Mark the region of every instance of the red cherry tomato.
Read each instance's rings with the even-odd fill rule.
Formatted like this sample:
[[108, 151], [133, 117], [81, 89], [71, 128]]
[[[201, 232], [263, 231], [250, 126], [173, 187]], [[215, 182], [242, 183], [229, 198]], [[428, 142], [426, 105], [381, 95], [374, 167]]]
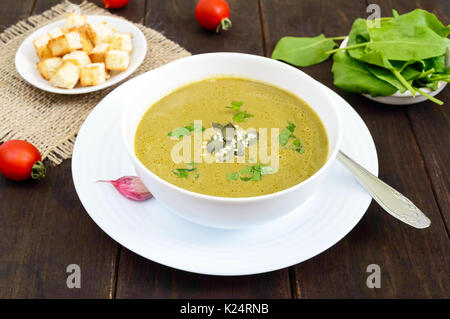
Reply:
[[41, 156], [37, 148], [28, 142], [20, 140], [13, 140], [3, 143], [0, 147], [0, 174], [4, 175], [6, 178], [17, 181], [25, 180], [30, 178], [39, 179], [45, 177], [45, 167], [42, 162]]
[[102, 0], [102, 1], [105, 6], [105, 8], [109, 8], [113, 9], [120, 8], [126, 5], [131, 0]]
[[232, 25], [230, 18], [230, 10], [229, 6], [225, 0], [200, 0], [197, 4], [195, 10], [195, 16], [199, 24], [204, 28], [210, 30], [216, 30], [218, 33], [221, 29], [226, 31], [230, 29]]

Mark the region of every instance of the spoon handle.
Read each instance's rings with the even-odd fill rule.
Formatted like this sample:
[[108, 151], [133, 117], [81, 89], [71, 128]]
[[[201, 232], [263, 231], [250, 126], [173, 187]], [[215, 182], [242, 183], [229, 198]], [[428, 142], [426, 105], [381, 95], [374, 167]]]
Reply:
[[337, 156], [342, 163], [352, 172], [360, 184], [369, 192], [376, 202], [390, 214], [405, 223], [416, 228], [422, 229], [430, 226], [431, 222], [410, 200], [372, 174], [341, 151], [339, 151]]

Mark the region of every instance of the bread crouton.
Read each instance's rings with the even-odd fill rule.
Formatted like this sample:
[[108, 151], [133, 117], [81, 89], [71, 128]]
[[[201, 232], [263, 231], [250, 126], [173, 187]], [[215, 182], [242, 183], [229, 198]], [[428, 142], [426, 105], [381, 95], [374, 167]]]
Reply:
[[106, 68], [113, 71], [123, 71], [127, 69], [129, 64], [130, 60], [128, 52], [119, 50], [111, 50], [106, 53], [106, 57], [105, 64]]
[[73, 51], [77, 50], [82, 48], [81, 38], [79, 32], [69, 32], [55, 39], [51, 39], [49, 42], [49, 46], [53, 56], [62, 56]]
[[83, 46], [82, 50], [86, 52], [88, 55], [91, 52], [94, 46], [93, 45], [89, 38], [88, 33], [87, 35], [87, 30], [86, 26], [84, 26], [77, 28], [73, 28], [69, 29], [69, 32], [73, 32], [75, 31], [79, 33], [81, 38], [81, 42]]
[[58, 27], [56, 28], [55, 28], [48, 32], [48, 34], [50, 38], [51, 39], [55, 39], [63, 35], [64, 33], [62, 29]]
[[71, 89], [75, 86], [79, 79], [80, 71], [79, 67], [72, 63], [73, 62], [66, 61], [57, 71], [54, 76], [50, 79], [50, 83], [57, 87], [65, 88], [67, 89]]
[[43, 60], [52, 57], [52, 53], [49, 47], [50, 36], [48, 34], [44, 34], [37, 38], [33, 41], [33, 45], [38, 56], [40, 60]]
[[110, 26], [105, 23], [88, 23], [87, 26], [87, 32], [90, 39], [93, 43], [95, 46], [102, 43], [108, 43], [110, 39], [110, 38], [114, 33], [115, 32]]
[[76, 65], [80, 67], [82, 67], [91, 63], [91, 61], [87, 53], [83, 51], [71, 51], [73, 52], [67, 54], [62, 57], [63, 61], [69, 61]]
[[114, 33], [110, 38], [110, 42], [112, 49], [116, 50], [120, 50], [130, 52], [132, 51], [132, 34], [128, 33]]
[[101, 84], [105, 82], [106, 80], [106, 74], [105, 67], [104, 63], [92, 63], [94, 64], [89, 64], [81, 68], [80, 75], [80, 84], [83, 86], [92, 86]]
[[111, 49], [111, 45], [106, 43], [102, 43], [94, 47], [93, 49], [90, 53], [90, 58], [93, 63], [105, 63], [106, 57], [106, 53]]
[[80, 14], [73, 12], [69, 12], [67, 15], [65, 22], [65, 30], [68, 31], [73, 28], [77, 28], [81, 27], [85, 25], [87, 21], [87, 17], [81, 14]]
[[81, 49], [89, 55], [93, 48], [94, 47], [88, 36], [86, 27], [81, 27], [83, 28], [79, 28], [78, 31], [80, 33], [82, 46], [84, 47]]
[[37, 67], [40, 73], [44, 79], [49, 80], [55, 75], [58, 69], [63, 63], [63, 59], [62, 59], [58, 57], [53, 57], [55, 58], [49, 58], [37, 63]]

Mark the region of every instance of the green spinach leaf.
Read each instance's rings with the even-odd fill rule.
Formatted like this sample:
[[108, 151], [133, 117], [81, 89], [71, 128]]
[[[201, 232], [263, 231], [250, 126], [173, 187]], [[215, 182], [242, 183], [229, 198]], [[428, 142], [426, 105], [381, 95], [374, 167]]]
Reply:
[[272, 59], [281, 60], [296, 66], [304, 67], [316, 64], [326, 60], [330, 57], [330, 54], [324, 53], [332, 49], [337, 45], [333, 38], [327, 38], [322, 34], [316, 37], [283, 37], [277, 44], [272, 54]]
[[334, 76], [334, 84], [343, 90], [349, 92], [363, 94], [361, 93], [369, 94], [372, 96], [389, 96], [397, 91], [396, 87], [376, 77], [366, 69], [366, 64], [350, 57], [346, 52], [337, 52], [333, 57], [334, 62], [332, 68], [332, 72]]
[[379, 79], [384, 81], [390, 84], [396, 88], [402, 93], [404, 93], [407, 89], [390, 70], [373, 65], [367, 64], [365, 66], [367, 70]]
[[438, 19], [435, 15], [425, 10], [421, 9], [417, 9], [405, 14], [394, 17], [395, 24], [396, 23], [409, 25], [422, 26], [427, 27], [440, 36], [446, 38], [450, 33], [450, 26], [444, 26]]
[[378, 50], [383, 53], [386, 58], [390, 60], [399, 60], [403, 61], [427, 59], [445, 54], [447, 48], [447, 44], [445, 40], [430, 29], [424, 26], [420, 26], [401, 24], [392, 24], [384, 26], [368, 28], [370, 40], [366, 47], [367, 50]]

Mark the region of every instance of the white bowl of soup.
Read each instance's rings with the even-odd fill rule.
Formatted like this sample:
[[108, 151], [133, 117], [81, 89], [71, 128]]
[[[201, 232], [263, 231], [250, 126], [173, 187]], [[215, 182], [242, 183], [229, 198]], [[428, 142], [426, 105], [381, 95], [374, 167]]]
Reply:
[[207, 226], [233, 229], [253, 227], [273, 220], [289, 213], [308, 199], [320, 186], [338, 152], [342, 135], [342, 128], [335, 102], [318, 82], [299, 70], [281, 62], [258, 56], [236, 53], [212, 53], [191, 56], [176, 61], [140, 76], [125, 104], [121, 122], [124, 141], [138, 175], [157, 200], [174, 213], [190, 221]]

